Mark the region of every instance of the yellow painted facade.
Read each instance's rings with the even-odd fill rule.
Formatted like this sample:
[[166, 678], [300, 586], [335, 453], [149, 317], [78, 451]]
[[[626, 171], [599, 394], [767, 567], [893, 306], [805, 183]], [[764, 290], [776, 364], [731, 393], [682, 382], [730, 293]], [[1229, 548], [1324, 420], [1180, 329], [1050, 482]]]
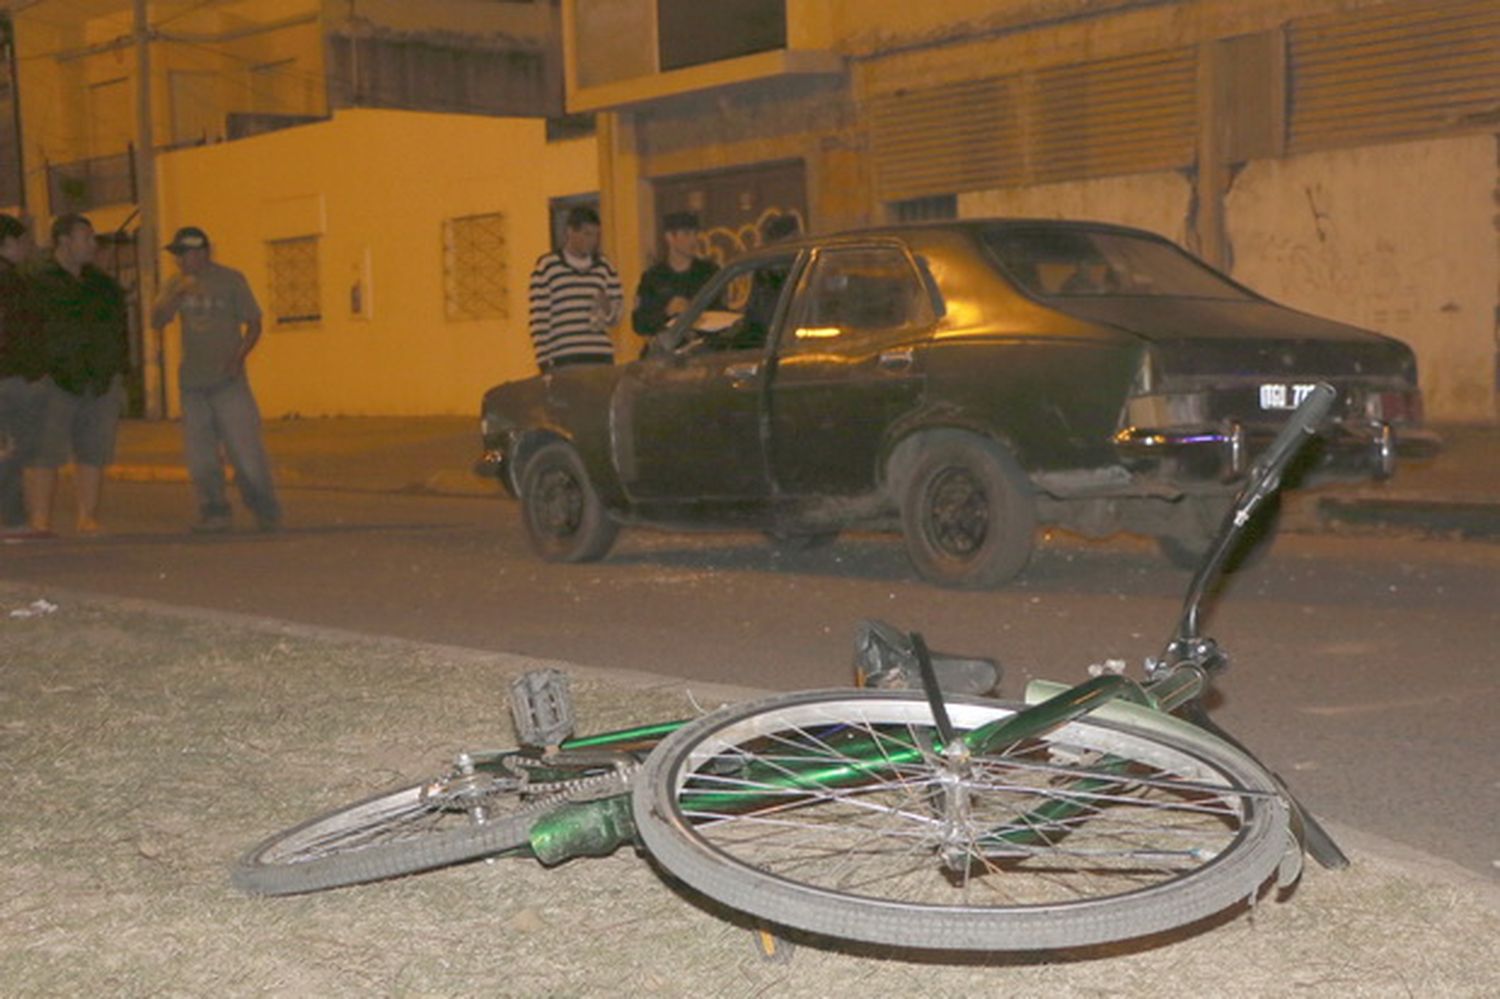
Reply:
[[[158, 161], [162, 231], [195, 224], [209, 231], [218, 260], [245, 273], [267, 316], [265, 337], [250, 361], [251, 378], [265, 415], [470, 414], [489, 385], [536, 373], [526, 326], [528, 280], [535, 258], [550, 248], [548, 200], [598, 190], [598, 158], [593, 138], [547, 143], [542, 121], [364, 109], [337, 112], [331, 120], [230, 143], [166, 153]], [[503, 217], [506, 316], [480, 319], [449, 318], [450, 288], [445, 279], [445, 221], [498, 214]], [[315, 237], [321, 320], [278, 325], [274, 320], [268, 245], [271, 241]], [[178, 343], [168, 337], [166, 370], [174, 372]], [[171, 273], [170, 259], [162, 259], [163, 275]], [[169, 410], [177, 412], [174, 389]]]
[[[321, 18], [322, 0], [245, 0], [208, 6], [183, 2], [150, 4], [152, 22], [160, 33], [151, 46], [151, 106], [154, 146], [165, 148], [223, 141], [226, 117], [231, 113], [315, 116], [327, 114]], [[125, 153], [137, 142], [136, 49], [129, 3], [95, 3], [96, 17], [61, 17], [44, 3], [15, 14], [23, 161], [27, 166], [27, 204], [38, 219], [50, 215], [46, 167]], [[99, 229], [110, 230], [130, 219], [135, 206], [118, 201], [89, 210]]]
[[[785, 12], [783, 43], [734, 55], [732, 38], [716, 42], [731, 53], [712, 62], [662, 67], [673, 38], [654, 0], [562, 0], [569, 108], [601, 112], [603, 203], [627, 283], [650, 263], [657, 238], [658, 197], [692, 183], [711, 188], [715, 175], [802, 165], [808, 228], [823, 232], [924, 216], [907, 212], [1076, 214], [1151, 227], [1291, 305], [1376, 328], [1409, 342], [1418, 354], [1430, 418], [1493, 421], [1500, 413], [1500, 245], [1493, 228], [1495, 102], [1500, 92], [1500, 8], [1473, 0], [1050, 0], [910, 2], [903, 0], [767, 0], [758, 10]], [[1308, 191], [1325, 189], [1339, 217], [1317, 218]], [[1413, 207], [1400, 213], [1362, 210], [1365, 199]], [[1430, 274], [1426, 288], [1404, 279], [1394, 293], [1391, 274]]]
[[[535, 373], [527, 332], [527, 282], [534, 259], [551, 247], [550, 199], [597, 194], [599, 157], [593, 137], [548, 143], [543, 118], [332, 107], [446, 99], [440, 83], [411, 76], [397, 57], [374, 65], [361, 59], [408, 44], [417, 59], [454, 40], [500, 57], [520, 75], [541, 64], [536, 89], [485, 93], [543, 94], [548, 69], [538, 61], [556, 45], [556, 10], [551, 4], [500, 4], [479, 0], [153, 0], [149, 5], [149, 102], [158, 217], [153, 245], [182, 225], [200, 225], [211, 234], [219, 260], [244, 272], [267, 315], [264, 338], [249, 367], [264, 414], [472, 414], [490, 384]], [[21, 6], [13, 15], [25, 190], [24, 210], [43, 244], [53, 213], [82, 209], [101, 234], [140, 235], [133, 151], [140, 138], [139, 50], [132, 0], [70, 0]], [[174, 372], [181, 349], [175, 325], [163, 339], [139, 337], [145, 411], [179, 412]], [[280, 322], [273, 273], [298, 282], [297, 321]], [[312, 253], [274, 265], [272, 248], [287, 239]], [[149, 247], [163, 280], [173, 272], [171, 257]], [[127, 241], [113, 259], [133, 253]]]
[[[1432, 417], [1492, 420], [1500, 409], [1500, 246], [1489, 220], [1499, 174], [1485, 162], [1500, 60], [1447, 66], [1500, 34], [1500, 13], [1477, 0], [1021, 0], [787, 0], [759, 5], [785, 14], [783, 43], [663, 68], [662, 17], [694, 6], [646, 0], [561, 0], [561, 7], [458, 0], [159, 0], [151, 4], [152, 114], [159, 157], [160, 232], [190, 220], [206, 225], [260, 293], [268, 294], [267, 240], [317, 235], [322, 319], [314, 326], [270, 331], [256, 381], [269, 412], [470, 412], [484, 384], [531, 372], [524, 340], [526, 270], [547, 244], [547, 199], [600, 191], [605, 245], [629, 293], [658, 250], [657, 216], [691, 187], [759, 171], [800, 171], [799, 215], [813, 232], [887, 222], [933, 194], [961, 215], [1021, 210], [1143, 223], [1302, 307], [1382, 328], [1417, 348]], [[561, 17], [568, 110], [599, 112], [597, 140], [544, 143], [541, 122], [409, 112], [342, 111], [326, 122], [219, 144], [227, 114], [327, 115], [333, 32], [348, 40], [376, 24], [389, 38], [448, 32], [471, 38], [551, 39]], [[122, 153], [135, 136], [135, 56], [129, 0], [69, 0], [77, 16], [55, 18], [44, 3], [15, 12], [28, 209], [45, 231], [48, 165]], [[470, 213], [506, 217], [509, 315], [503, 322], [448, 318], [442, 266], [443, 221]], [[1411, 132], [1392, 136], [1364, 118], [1365, 138], [1342, 138], [1344, 94], [1384, 60], [1419, 47], [1430, 15], [1468, 25], [1436, 62], [1397, 66], [1389, 99], [1432, 92], [1459, 102]], [[1353, 18], [1362, 26], [1320, 54], [1327, 106], [1298, 120], [1295, 87], [1318, 75], [1290, 68], [1299, 47], [1336, 34]], [[1320, 183], [1334, 207], [1369, 199], [1416, 206], [1402, 214], [1358, 211], [1309, 222], [1307, 189]], [[1435, 284], [1393, 295], [1389, 273], [1426, 273], [1429, 245], [1465, 264], [1432, 268]], [[1112, 66], [1164, 53], [1177, 61], [1142, 87]], [[1340, 65], [1336, 49], [1403, 23], [1411, 32]], [[100, 230], [132, 226], [134, 206], [119, 201], [89, 210]], [[1277, 279], [1295, 244], [1299, 274], [1334, 274], [1321, 286]], [[758, 217], [753, 184], [737, 192], [742, 219]], [[1157, 112], [1169, 104], [1182, 127], [1163, 133]], [[361, 377], [349, 384], [329, 373], [358, 360]], [[369, 221], [396, 206], [392, 234]], [[1438, 239], [1429, 230], [1439, 212], [1455, 221]], [[622, 357], [634, 353], [633, 333], [616, 330]], [[1426, 115], [1425, 96], [1396, 115]], [[992, 118], [969, 118], [984, 98]], [[233, 201], [213, 178], [233, 178]], [[1460, 194], [1436, 204], [1436, 188]]]

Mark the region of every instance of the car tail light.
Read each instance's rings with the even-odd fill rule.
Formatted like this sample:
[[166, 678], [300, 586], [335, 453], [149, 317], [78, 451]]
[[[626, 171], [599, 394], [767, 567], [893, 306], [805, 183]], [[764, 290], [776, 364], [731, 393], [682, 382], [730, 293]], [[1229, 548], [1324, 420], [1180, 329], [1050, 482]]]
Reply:
[[1370, 392], [1365, 397], [1365, 416], [1374, 421], [1403, 425], [1420, 425], [1423, 421], [1423, 408], [1420, 390], [1394, 390], [1396, 391]]

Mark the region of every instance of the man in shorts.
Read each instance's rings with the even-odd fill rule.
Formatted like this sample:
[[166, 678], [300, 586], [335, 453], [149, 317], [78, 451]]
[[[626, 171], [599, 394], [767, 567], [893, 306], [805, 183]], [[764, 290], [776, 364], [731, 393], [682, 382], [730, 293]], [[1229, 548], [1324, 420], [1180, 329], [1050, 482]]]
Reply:
[[180, 316], [182, 346], [179, 373], [186, 463], [197, 494], [198, 518], [192, 529], [201, 532], [222, 532], [232, 529], [231, 508], [227, 500], [223, 461], [226, 455], [233, 469], [240, 496], [262, 532], [278, 529], [282, 514], [262, 438], [261, 417], [245, 371], [245, 361], [262, 335], [262, 313], [243, 274], [213, 261], [208, 235], [199, 227], [180, 228], [165, 248], [174, 255], [178, 272], [166, 285], [152, 308], [151, 323], [158, 331]]
[[36, 453], [25, 473], [26, 503], [31, 526], [34, 532], [50, 532], [57, 469], [73, 458], [78, 532], [86, 536], [102, 532], [97, 516], [105, 467], [113, 461], [116, 434], [123, 397], [123, 377], [129, 369], [128, 318], [125, 292], [115, 280], [92, 265], [96, 244], [92, 223], [80, 214], [63, 214], [52, 225], [53, 258], [37, 272], [33, 287], [40, 328], [39, 350], [45, 377], [46, 410]]

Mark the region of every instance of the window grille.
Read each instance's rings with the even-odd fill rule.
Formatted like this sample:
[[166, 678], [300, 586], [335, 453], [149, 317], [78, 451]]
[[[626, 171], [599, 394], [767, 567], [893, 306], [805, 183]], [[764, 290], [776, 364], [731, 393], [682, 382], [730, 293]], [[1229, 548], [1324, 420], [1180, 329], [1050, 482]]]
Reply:
[[318, 322], [321, 318], [319, 269], [318, 262], [318, 237], [312, 236], [270, 241], [268, 245], [268, 272], [270, 276], [270, 299], [272, 313], [277, 324], [282, 325]]
[[893, 223], [911, 223], [954, 219], [958, 218], [957, 196], [953, 194], [942, 194], [903, 200], [888, 203], [888, 216]]
[[505, 219], [502, 213], [488, 213], [449, 219], [444, 222], [444, 280], [446, 316], [451, 320], [503, 318], [509, 316], [507, 265], [507, 245]]

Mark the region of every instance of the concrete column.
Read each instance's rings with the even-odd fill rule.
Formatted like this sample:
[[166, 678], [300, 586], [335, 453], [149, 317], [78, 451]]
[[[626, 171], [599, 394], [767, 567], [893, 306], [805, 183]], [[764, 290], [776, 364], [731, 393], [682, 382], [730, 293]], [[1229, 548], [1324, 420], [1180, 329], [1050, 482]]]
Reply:
[[1227, 270], [1229, 266], [1229, 247], [1225, 214], [1225, 199], [1230, 185], [1231, 173], [1227, 162], [1229, 117], [1233, 112], [1228, 106], [1217, 43], [1210, 41], [1199, 45], [1197, 88], [1197, 128], [1196, 160], [1193, 182], [1193, 216], [1189, 234], [1195, 252], [1215, 267]]
[[134, 38], [136, 50], [136, 137], [135, 144], [137, 199], [140, 217], [136, 240], [138, 293], [142, 351], [145, 415], [152, 420], [166, 418], [165, 374], [162, 334], [151, 327], [150, 307], [158, 288], [158, 195], [156, 182], [150, 49], [151, 35], [146, 0], [134, 0]]
[[[601, 215], [604, 250], [619, 271], [624, 292], [626, 314], [631, 309], [634, 290], [644, 267], [649, 265], [650, 241], [653, 237], [651, 189], [649, 179], [643, 176], [636, 118], [632, 112], [601, 112], [598, 116], [597, 144], [599, 165]], [[617, 356], [633, 358], [639, 351], [639, 341], [626, 319], [615, 328]]]

